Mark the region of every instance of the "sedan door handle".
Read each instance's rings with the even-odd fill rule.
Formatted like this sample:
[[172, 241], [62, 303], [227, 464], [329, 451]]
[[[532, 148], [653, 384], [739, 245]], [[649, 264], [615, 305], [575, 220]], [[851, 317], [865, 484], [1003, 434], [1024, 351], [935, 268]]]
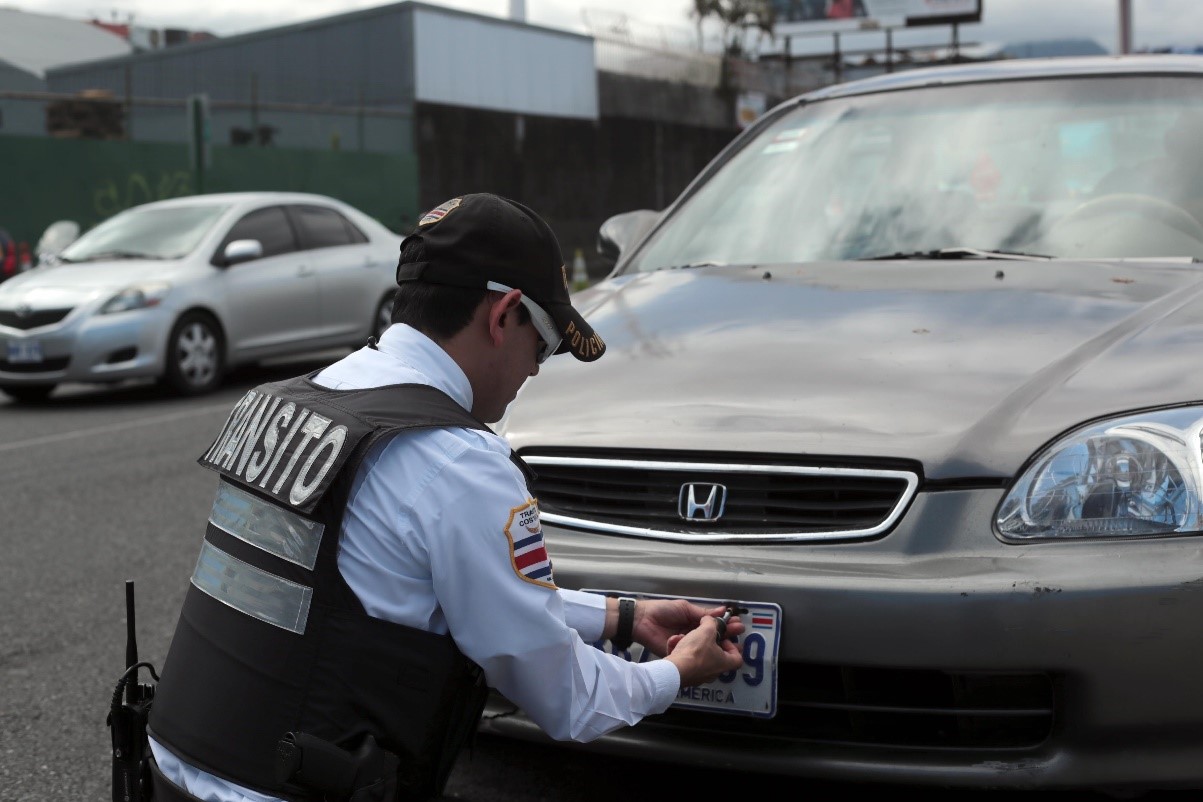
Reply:
[[314, 271], [310, 266], [306, 264], [298, 265], [297, 272], [298, 276], [308, 276], [312, 275]]

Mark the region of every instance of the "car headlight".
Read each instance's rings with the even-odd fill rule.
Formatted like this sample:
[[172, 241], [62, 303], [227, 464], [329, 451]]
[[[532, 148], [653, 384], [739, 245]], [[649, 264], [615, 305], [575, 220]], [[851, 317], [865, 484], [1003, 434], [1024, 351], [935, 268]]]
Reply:
[[1034, 460], [1000, 505], [996, 522], [1000, 534], [1007, 539], [1126, 538], [1202, 533], [1200, 499], [1203, 495], [1203, 457], [1201, 453], [1203, 407], [1194, 406], [1129, 415], [1086, 426], [1057, 440]]
[[123, 289], [108, 300], [99, 310], [99, 314], [105, 314], [147, 308], [157, 306], [163, 299], [170, 287], [168, 283], [156, 282], [129, 286]]

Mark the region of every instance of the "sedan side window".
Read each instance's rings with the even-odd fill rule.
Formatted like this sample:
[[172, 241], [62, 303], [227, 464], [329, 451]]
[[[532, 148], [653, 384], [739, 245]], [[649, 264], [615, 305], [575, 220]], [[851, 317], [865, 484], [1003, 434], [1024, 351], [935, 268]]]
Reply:
[[263, 256], [267, 257], [297, 251], [297, 240], [292, 226], [282, 207], [276, 206], [252, 211], [239, 220], [231, 229], [218, 251], [219, 256], [228, 244], [236, 240], [250, 239], [259, 241], [263, 248]]
[[310, 205], [294, 205], [290, 210], [299, 227], [302, 247], [307, 249], [337, 246], [366, 242], [368, 238], [343, 215], [333, 208]]

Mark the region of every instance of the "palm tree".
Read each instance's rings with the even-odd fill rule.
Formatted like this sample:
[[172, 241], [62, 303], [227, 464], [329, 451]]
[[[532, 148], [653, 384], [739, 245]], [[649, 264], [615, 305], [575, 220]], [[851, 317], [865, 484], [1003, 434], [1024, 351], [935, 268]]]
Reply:
[[700, 52], [703, 48], [703, 35], [702, 28], [704, 20], [708, 18], [719, 14], [719, 0], [693, 0], [693, 8], [689, 15], [694, 19], [698, 38], [698, 48]]
[[745, 46], [742, 35], [750, 27], [758, 30], [758, 42], [765, 35], [772, 36], [775, 14], [770, 0], [695, 0], [690, 15], [695, 21], [700, 47], [702, 43], [702, 27], [705, 20], [713, 17], [717, 19], [722, 29], [722, 39], [726, 54], [736, 56], [745, 55]]

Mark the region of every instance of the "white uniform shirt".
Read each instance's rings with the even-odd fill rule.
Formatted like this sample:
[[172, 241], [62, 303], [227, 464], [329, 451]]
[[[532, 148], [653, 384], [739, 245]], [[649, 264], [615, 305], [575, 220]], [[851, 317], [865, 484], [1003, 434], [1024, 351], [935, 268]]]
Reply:
[[[539, 570], [544, 561], [536, 503], [530, 499], [522, 473], [510, 462], [508, 441], [492, 433], [456, 428], [406, 432], [371, 449], [353, 483], [344, 519], [337, 567], [371, 616], [438, 633], [450, 633], [460, 650], [483, 668], [488, 682], [555, 739], [585, 742], [666, 709], [676, 697], [680, 680], [678, 669], [665, 659], [634, 665], [593, 648], [590, 643], [600, 638], [605, 621], [605, 600], [597, 595], [553, 588]], [[377, 349], [362, 348], [320, 372], [315, 382], [331, 389], [358, 389], [413, 382], [436, 387], [469, 410], [473, 395], [466, 375], [441, 347], [413, 328], [397, 323], [384, 332]], [[263, 802], [274, 799], [234, 785], [182, 762], [152, 740], [152, 749], [163, 774], [202, 799], [217, 802]]]

